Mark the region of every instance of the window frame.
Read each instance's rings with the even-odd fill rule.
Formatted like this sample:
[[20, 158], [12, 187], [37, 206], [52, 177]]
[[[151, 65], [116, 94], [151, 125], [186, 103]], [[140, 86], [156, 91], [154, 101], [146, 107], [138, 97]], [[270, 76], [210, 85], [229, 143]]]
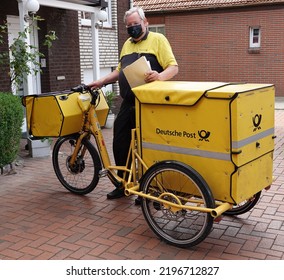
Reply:
[[[251, 26], [250, 29], [249, 43], [249, 47], [252, 49], [255, 49], [260, 48], [261, 44], [261, 30], [260, 26]], [[258, 30], [258, 35], [257, 37], [258, 41], [256, 44], [254, 41], [255, 36], [254, 33], [255, 30]]]

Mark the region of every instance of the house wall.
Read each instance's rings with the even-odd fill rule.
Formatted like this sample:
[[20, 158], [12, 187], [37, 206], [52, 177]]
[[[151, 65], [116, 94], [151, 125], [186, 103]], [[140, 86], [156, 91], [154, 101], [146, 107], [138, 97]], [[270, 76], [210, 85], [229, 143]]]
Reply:
[[[80, 70], [80, 54], [79, 45], [78, 22], [78, 16], [76, 11], [67, 10], [42, 7], [38, 14], [43, 18], [47, 20], [39, 23], [41, 30], [39, 34], [40, 49], [45, 55], [47, 67], [42, 69], [41, 82], [43, 92], [57, 91], [69, 89], [74, 86], [81, 83]], [[59, 39], [53, 42], [53, 46], [49, 49], [41, 44], [44, 40], [43, 36], [50, 30], [54, 30], [58, 38]]]
[[[115, 68], [118, 63], [118, 47], [117, 38], [118, 34], [117, 21], [117, 4], [116, 0], [111, 2], [112, 8], [112, 27], [104, 27], [98, 30], [99, 32], [99, 50], [100, 68]], [[81, 16], [79, 12], [79, 34], [80, 46], [81, 66], [81, 70], [85, 69], [89, 69], [93, 68], [93, 61], [92, 54], [93, 56], [92, 47], [92, 33], [91, 26], [85, 26], [81, 24]], [[82, 80], [83, 82], [83, 71], [81, 71]]]
[[119, 33], [118, 34], [118, 45], [119, 53], [125, 41], [129, 36], [128, 36], [124, 21], [123, 22], [124, 15], [127, 10], [129, 10], [130, 6], [129, 0], [119, 0], [119, 4], [117, 8], [117, 21]]
[[[284, 96], [284, 79], [283, 75], [284, 63], [284, 37], [283, 33], [284, 25], [284, 5], [276, 5], [263, 7], [216, 10], [211, 10], [161, 15], [146, 15], [150, 24], [165, 23], [166, 35], [170, 42], [179, 64], [180, 70], [176, 80], [200, 81], [242, 82], [259, 83], [271, 83], [276, 85], [276, 96]], [[261, 30], [261, 47], [259, 52], [253, 53], [249, 51], [249, 28], [252, 26], [260, 26]]]
[[111, 28], [104, 28], [100, 30], [99, 29], [100, 46], [99, 44], [100, 52], [100, 63], [101, 67], [111, 67], [113, 68], [117, 66], [118, 62], [118, 39], [117, 41], [118, 36], [117, 15], [117, 1], [108, 1], [111, 2], [112, 10], [112, 24]]
[[[117, 67], [118, 63], [118, 36], [117, 13], [117, 1], [111, 1], [111, 13], [112, 17], [111, 22], [111, 26], [104, 24], [103, 29], [98, 29], [99, 45], [100, 74], [101, 77], [107, 74]], [[93, 69], [92, 36], [91, 31], [91, 26], [82, 25], [81, 17], [81, 13], [78, 13], [79, 21], [79, 33], [80, 51], [81, 73], [81, 82], [89, 83], [92, 76]], [[119, 94], [119, 90], [118, 83], [115, 83], [102, 89], [105, 91], [113, 91]], [[120, 106], [121, 101], [121, 97], [117, 96], [115, 100], [115, 106], [112, 110], [116, 115]]]

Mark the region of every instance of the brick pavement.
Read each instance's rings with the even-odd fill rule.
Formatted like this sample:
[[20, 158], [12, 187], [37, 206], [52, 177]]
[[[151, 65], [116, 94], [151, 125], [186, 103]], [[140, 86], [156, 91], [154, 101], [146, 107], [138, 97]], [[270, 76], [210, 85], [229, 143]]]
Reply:
[[[134, 205], [134, 197], [108, 201], [105, 195], [113, 188], [107, 178], [102, 178], [97, 187], [92, 193], [86, 196], [75, 196], [64, 189], [56, 178], [52, 168], [51, 157], [37, 159], [29, 157], [23, 147], [20, 152], [21, 165], [16, 167], [16, 174], [0, 176], [0, 259], [22, 259], [29, 260], [38, 259], [42, 260], [55, 259], [76, 260], [115, 259], [151, 259], [164, 260], [179, 259], [236, 260], [256, 259], [263, 260], [284, 259], [284, 160], [284, 110], [275, 110], [275, 119], [276, 141], [274, 158], [274, 171], [275, 181], [269, 191], [263, 191], [261, 199], [252, 211], [238, 217], [225, 217], [218, 223], [214, 223], [213, 229], [207, 239], [197, 246], [189, 249], [181, 249], [166, 244], [160, 241], [149, 228], [144, 219], [140, 208]], [[109, 146], [112, 138], [111, 130], [103, 129], [104, 135]]]

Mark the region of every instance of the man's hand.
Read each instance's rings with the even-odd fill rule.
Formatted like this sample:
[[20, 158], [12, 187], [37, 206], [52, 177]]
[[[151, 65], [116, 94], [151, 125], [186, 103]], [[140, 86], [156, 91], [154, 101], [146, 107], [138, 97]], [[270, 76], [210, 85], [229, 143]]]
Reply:
[[156, 71], [148, 71], [150, 72], [146, 72], [145, 75], [145, 82], [147, 83], [152, 82], [158, 80], [159, 80], [159, 73]]
[[155, 81], [165, 81], [170, 79], [174, 77], [178, 72], [178, 66], [176, 65], [170, 65], [160, 73], [156, 72], [158, 71], [152, 71], [154, 70], [145, 73], [145, 82], [147, 83]]

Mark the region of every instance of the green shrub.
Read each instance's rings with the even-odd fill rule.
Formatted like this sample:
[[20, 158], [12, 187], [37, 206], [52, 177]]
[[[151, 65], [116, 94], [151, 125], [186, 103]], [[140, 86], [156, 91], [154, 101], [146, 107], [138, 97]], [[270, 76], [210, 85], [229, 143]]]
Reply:
[[9, 93], [0, 92], [0, 167], [2, 167], [13, 162], [16, 158], [19, 150], [21, 135], [22, 130], [21, 129], [23, 121], [23, 108], [21, 102], [20, 96], [15, 96]]
[[105, 94], [106, 101], [109, 107], [110, 111], [110, 112], [115, 108], [114, 103], [115, 99], [117, 95], [115, 92], [111, 91], [106, 91]]

